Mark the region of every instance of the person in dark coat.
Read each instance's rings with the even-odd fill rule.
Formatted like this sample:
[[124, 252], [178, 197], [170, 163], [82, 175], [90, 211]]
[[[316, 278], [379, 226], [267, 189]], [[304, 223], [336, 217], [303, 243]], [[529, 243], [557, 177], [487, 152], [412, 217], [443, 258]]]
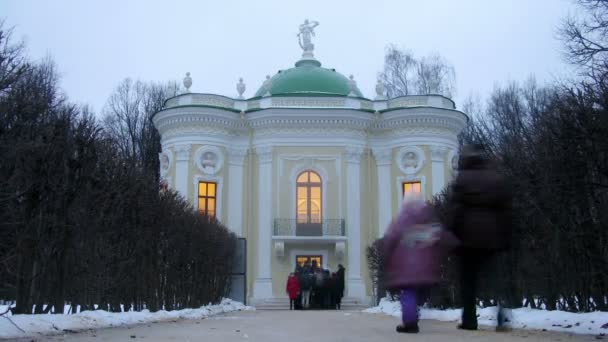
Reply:
[[345, 269], [343, 265], [339, 263], [338, 267], [338, 271], [336, 272], [337, 276], [336, 295], [336, 303], [337, 309], [341, 309], [341, 301], [344, 295], [345, 283]]
[[303, 309], [308, 309], [310, 305], [311, 291], [313, 287], [314, 281], [314, 276], [312, 270], [312, 268], [308, 262], [302, 269], [301, 284], [302, 306]]
[[[294, 309], [297, 310], [302, 310], [302, 292], [301, 289], [297, 296], [294, 305]], [[303, 282], [302, 277], [302, 266], [298, 264], [295, 269], [295, 273], [301, 288]]]
[[[461, 298], [463, 305], [462, 322], [459, 328], [469, 330], [476, 330], [478, 325], [476, 311], [477, 282], [482, 266], [490, 260], [495, 258], [498, 252], [505, 251], [510, 247], [512, 224], [511, 202], [512, 198], [507, 180], [492, 165], [489, 159], [484, 156], [483, 147], [478, 145], [468, 145], [463, 147], [460, 162], [459, 172], [453, 184], [448, 203], [449, 217], [448, 226], [460, 240], [461, 244], [459, 251], [461, 258]], [[499, 305], [497, 330], [502, 330], [506, 328], [504, 318], [507, 312]]]
[[323, 271], [323, 278], [322, 295], [321, 300], [322, 298], [322, 308], [327, 309], [331, 308], [330, 307], [331, 299], [331, 275], [329, 270], [325, 269]]
[[336, 272], [331, 273], [330, 284], [330, 293], [331, 299], [330, 304], [330, 308], [336, 310], [334, 309], [339, 309], [339, 305], [340, 299], [339, 300], [340, 293], [339, 284], [339, 280]]

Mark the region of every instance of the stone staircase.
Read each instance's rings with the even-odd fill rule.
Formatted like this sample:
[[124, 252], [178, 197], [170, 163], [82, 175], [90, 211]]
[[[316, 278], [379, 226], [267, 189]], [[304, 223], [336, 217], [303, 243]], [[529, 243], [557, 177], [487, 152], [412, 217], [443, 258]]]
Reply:
[[[271, 299], [266, 299], [261, 302], [249, 304], [257, 309], [255, 310], [289, 310], [289, 298], [273, 298]], [[362, 303], [358, 299], [350, 298], [343, 298], [341, 304], [341, 311], [360, 311], [369, 308], [369, 306]]]

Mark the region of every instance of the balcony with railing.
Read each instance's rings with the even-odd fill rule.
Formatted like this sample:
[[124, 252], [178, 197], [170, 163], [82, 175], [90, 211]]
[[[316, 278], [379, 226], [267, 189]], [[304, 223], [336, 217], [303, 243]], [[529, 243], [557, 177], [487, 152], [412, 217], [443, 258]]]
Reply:
[[276, 218], [274, 221], [274, 236], [314, 236], [321, 237], [325, 236], [340, 237], [345, 237], [345, 223], [344, 219], [324, 219], [319, 222], [300, 222], [296, 219], [292, 219]]
[[327, 244], [334, 245], [334, 251], [336, 258], [341, 259], [344, 257], [347, 243], [345, 219], [324, 219], [316, 221], [311, 220], [309, 216], [306, 220], [275, 218], [273, 228], [273, 248], [275, 256], [280, 257], [285, 257], [285, 244]]
[[287, 242], [291, 241], [298, 242], [314, 241], [321, 242], [333, 242], [346, 240], [346, 228], [344, 219], [323, 219], [318, 222], [302, 221], [295, 219], [275, 218], [273, 230], [273, 239]]

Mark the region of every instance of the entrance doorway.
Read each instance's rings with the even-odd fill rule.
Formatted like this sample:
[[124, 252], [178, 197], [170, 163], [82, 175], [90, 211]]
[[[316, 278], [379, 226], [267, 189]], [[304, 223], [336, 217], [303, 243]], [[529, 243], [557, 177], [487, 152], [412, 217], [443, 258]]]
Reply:
[[323, 265], [323, 256], [321, 255], [296, 255], [296, 265], [303, 266], [308, 263], [312, 264], [315, 263], [318, 267], [322, 267]]

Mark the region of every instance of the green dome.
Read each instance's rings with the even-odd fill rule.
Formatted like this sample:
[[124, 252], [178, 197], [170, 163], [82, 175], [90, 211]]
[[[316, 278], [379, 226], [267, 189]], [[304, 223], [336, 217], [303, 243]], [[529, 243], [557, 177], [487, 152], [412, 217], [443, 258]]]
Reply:
[[[296, 63], [296, 67], [280, 71], [270, 79], [270, 95], [323, 95], [346, 96], [350, 93], [349, 79], [333, 69], [322, 68], [321, 63], [315, 60], [301, 60]], [[260, 97], [265, 95], [267, 91], [263, 84], [254, 96]], [[359, 89], [355, 85], [354, 94], [358, 97], [364, 97]]]

